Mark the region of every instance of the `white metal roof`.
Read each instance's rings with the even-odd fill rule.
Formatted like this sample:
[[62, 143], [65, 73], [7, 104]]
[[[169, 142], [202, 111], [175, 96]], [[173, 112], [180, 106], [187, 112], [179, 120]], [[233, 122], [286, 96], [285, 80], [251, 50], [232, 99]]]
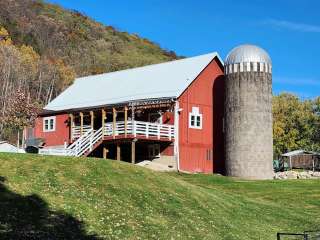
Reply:
[[110, 105], [119, 103], [145, 99], [166, 98], [174, 98], [179, 97], [190, 84], [209, 63], [216, 57], [223, 64], [218, 54], [215, 52], [199, 56], [163, 63], [125, 70], [86, 77], [76, 79], [74, 83], [45, 107], [45, 110], [52, 111], [61, 111], [73, 109], [95, 107], [105, 105]]
[[311, 151], [301, 150], [296, 150], [289, 152], [282, 154], [282, 156], [286, 157], [295, 156], [303, 154], [306, 154], [319, 155], [319, 153]]

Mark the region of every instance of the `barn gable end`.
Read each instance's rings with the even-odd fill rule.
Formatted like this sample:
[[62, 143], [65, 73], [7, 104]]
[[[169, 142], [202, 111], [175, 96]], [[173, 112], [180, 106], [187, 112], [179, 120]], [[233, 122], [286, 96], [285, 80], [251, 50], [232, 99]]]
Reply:
[[[190, 172], [201, 172], [210, 173], [218, 171], [223, 168], [223, 136], [222, 132], [223, 112], [224, 86], [223, 67], [216, 57], [207, 66], [189, 86], [178, 99], [180, 111], [179, 118], [179, 150], [180, 170]], [[201, 126], [190, 126], [192, 120], [191, 116], [196, 115], [200, 116]]]

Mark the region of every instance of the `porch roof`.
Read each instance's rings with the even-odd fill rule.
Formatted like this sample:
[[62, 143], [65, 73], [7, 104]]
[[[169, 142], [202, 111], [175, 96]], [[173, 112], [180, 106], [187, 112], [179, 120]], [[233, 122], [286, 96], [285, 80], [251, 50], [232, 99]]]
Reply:
[[45, 111], [65, 111], [73, 109], [92, 108], [99, 106], [111, 105], [123, 102], [129, 102], [148, 99], [169, 98], [178, 98], [184, 91], [209, 63], [216, 57], [222, 64], [222, 61], [217, 53], [215, 52], [199, 56], [157, 64], [136, 68], [114, 72], [80, 78], [76, 79], [74, 83], [44, 108]]
[[310, 155], [320, 155], [320, 153], [315, 152], [313, 151], [299, 150], [296, 150], [282, 154], [283, 157], [287, 157], [301, 155], [305, 154]]

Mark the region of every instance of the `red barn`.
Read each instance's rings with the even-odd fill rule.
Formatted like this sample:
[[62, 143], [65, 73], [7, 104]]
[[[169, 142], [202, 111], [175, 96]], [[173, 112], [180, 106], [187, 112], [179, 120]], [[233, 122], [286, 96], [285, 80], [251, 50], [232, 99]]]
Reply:
[[144, 160], [165, 157], [172, 160], [180, 171], [209, 173], [218, 172], [223, 169], [224, 161], [223, 137], [224, 79], [223, 63], [216, 52], [204, 55], [131, 69], [76, 79], [74, 83], [45, 107], [43, 112], [36, 121], [35, 127], [29, 135], [35, 138], [42, 138], [45, 144], [41, 152], [47, 154], [105, 157], [134, 163]]

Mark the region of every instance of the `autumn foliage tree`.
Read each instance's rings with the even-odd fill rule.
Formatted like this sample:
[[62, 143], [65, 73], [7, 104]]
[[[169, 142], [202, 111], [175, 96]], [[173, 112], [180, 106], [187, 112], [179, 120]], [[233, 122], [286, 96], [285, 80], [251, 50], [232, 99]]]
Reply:
[[20, 90], [17, 90], [15, 94], [9, 98], [7, 104], [8, 104], [7, 109], [5, 114], [0, 117], [0, 124], [2, 128], [11, 129], [13, 132], [18, 133], [26, 127], [30, 127], [33, 126], [34, 121], [40, 111], [40, 105], [33, 101], [28, 97]]
[[11, 97], [8, 101], [8, 108], [6, 112], [6, 115], [2, 117], [2, 122], [6, 125], [13, 128], [22, 130], [25, 127], [32, 126], [40, 110], [40, 106], [36, 103], [31, 101], [21, 90], [17, 90], [14, 96]]
[[294, 150], [301, 149], [313, 151], [320, 151], [320, 137], [319, 133], [320, 123], [320, 115], [319, 117], [320, 109], [320, 98], [313, 100], [300, 100], [296, 95], [285, 93], [273, 97], [273, 128], [274, 150], [274, 155], [276, 159], [283, 153]]

